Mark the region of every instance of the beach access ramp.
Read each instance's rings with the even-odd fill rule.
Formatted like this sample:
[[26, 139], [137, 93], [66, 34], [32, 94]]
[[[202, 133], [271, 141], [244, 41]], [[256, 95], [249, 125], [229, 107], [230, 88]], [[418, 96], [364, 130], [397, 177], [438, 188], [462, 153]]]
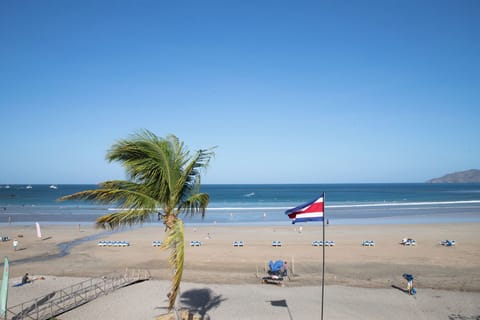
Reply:
[[7, 308], [7, 315], [6, 320], [46, 320], [57, 316], [95, 299], [101, 296], [106, 295], [120, 288], [139, 282], [150, 280], [151, 276], [149, 270], [127, 269], [125, 272], [112, 274], [86, 280], [63, 289], [55, 291], [41, 297]]

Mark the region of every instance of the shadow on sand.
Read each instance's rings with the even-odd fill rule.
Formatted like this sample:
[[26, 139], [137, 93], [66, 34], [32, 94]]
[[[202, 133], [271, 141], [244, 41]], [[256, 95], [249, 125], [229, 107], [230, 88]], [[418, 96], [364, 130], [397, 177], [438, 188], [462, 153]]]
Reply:
[[287, 310], [289, 317], [290, 320], [293, 320], [293, 318], [289, 308], [286, 300], [284, 299], [280, 300], [275, 300], [265, 301], [268, 302], [272, 305], [270, 306], [279, 307], [285, 307]]
[[404, 293], [408, 294], [408, 290], [402, 288], [395, 285], [392, 285], [392, 288], [394, 288], [403, 292]]
[[220, 295], [216, 295], [211, 289], [207, 288], [201, 289], [192, 289], [182, 293], [180, 297], [180, 301], [181, 305], [188, 308], [191, 312], [200, 314], [202, 320], [209, 319], [208, 315], [208, 311], [217, 308], [227, 298], [224, 298]]
[[21, 310], [23, 311], [16, 315], [11, 318], [13, 320], [30, 318], [31, 320], [33, 316], [27, 315], [31, 312], [35, 310], [40, 306], [46, 303], [50, 300], [55, 296], [56, 292], [52, 292], [39, 300], [35, 303], [30, 306], [25, 308]]

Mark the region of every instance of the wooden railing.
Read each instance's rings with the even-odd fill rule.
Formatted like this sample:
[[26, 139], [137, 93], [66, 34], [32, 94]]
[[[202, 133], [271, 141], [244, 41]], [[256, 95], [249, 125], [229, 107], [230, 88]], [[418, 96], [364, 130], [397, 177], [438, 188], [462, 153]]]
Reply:
[[92, 278], [66, 288], [52, 292], [44, 296], [7, 308], [7, 315], [6, 319], [13, 320], [44, 320], [49, 319], [79, 306], [95, 299], [100, 296], [105, 295], [117, 289], [137, 282], [152, 279], [148, 270], [128, 269], [123, 274], [111, 274], [96, 278]]

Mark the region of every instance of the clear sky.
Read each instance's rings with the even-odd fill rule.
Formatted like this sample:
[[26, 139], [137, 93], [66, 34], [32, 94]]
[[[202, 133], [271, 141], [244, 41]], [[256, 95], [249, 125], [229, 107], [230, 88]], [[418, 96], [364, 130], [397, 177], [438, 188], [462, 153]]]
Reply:
[[480, 0], [376, 1], [245, 1], [21, 0], [0, 0], [0, 184], [71, 183], [97, 183], [105, 180], [125, 178], [121, 165], [105, 161], [105, 153], [115, 141], [141, 129], [148, 129], [160, 136], [176, 134], [192, 151], [217, 145], [216, 155], [204, 176], [203, 183], [278, 183], [419, 182], [451, 172], [480, 167]]

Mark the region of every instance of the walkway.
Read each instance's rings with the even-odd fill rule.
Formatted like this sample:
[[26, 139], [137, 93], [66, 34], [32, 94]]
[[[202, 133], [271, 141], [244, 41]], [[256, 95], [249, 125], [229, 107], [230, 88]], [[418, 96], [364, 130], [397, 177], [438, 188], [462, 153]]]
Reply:
[[46, 295], [20, 304], [7, 309], [7, 320], [44, 320], [52, 318], [95, 299], [100, 296], [106, 295], [118, 289], [141, 281], [145, 281], [152, 278], [148, 270], [127, 270], [122, 274], [112, 274], [87, 280], [60, 290], [52, 292]]

